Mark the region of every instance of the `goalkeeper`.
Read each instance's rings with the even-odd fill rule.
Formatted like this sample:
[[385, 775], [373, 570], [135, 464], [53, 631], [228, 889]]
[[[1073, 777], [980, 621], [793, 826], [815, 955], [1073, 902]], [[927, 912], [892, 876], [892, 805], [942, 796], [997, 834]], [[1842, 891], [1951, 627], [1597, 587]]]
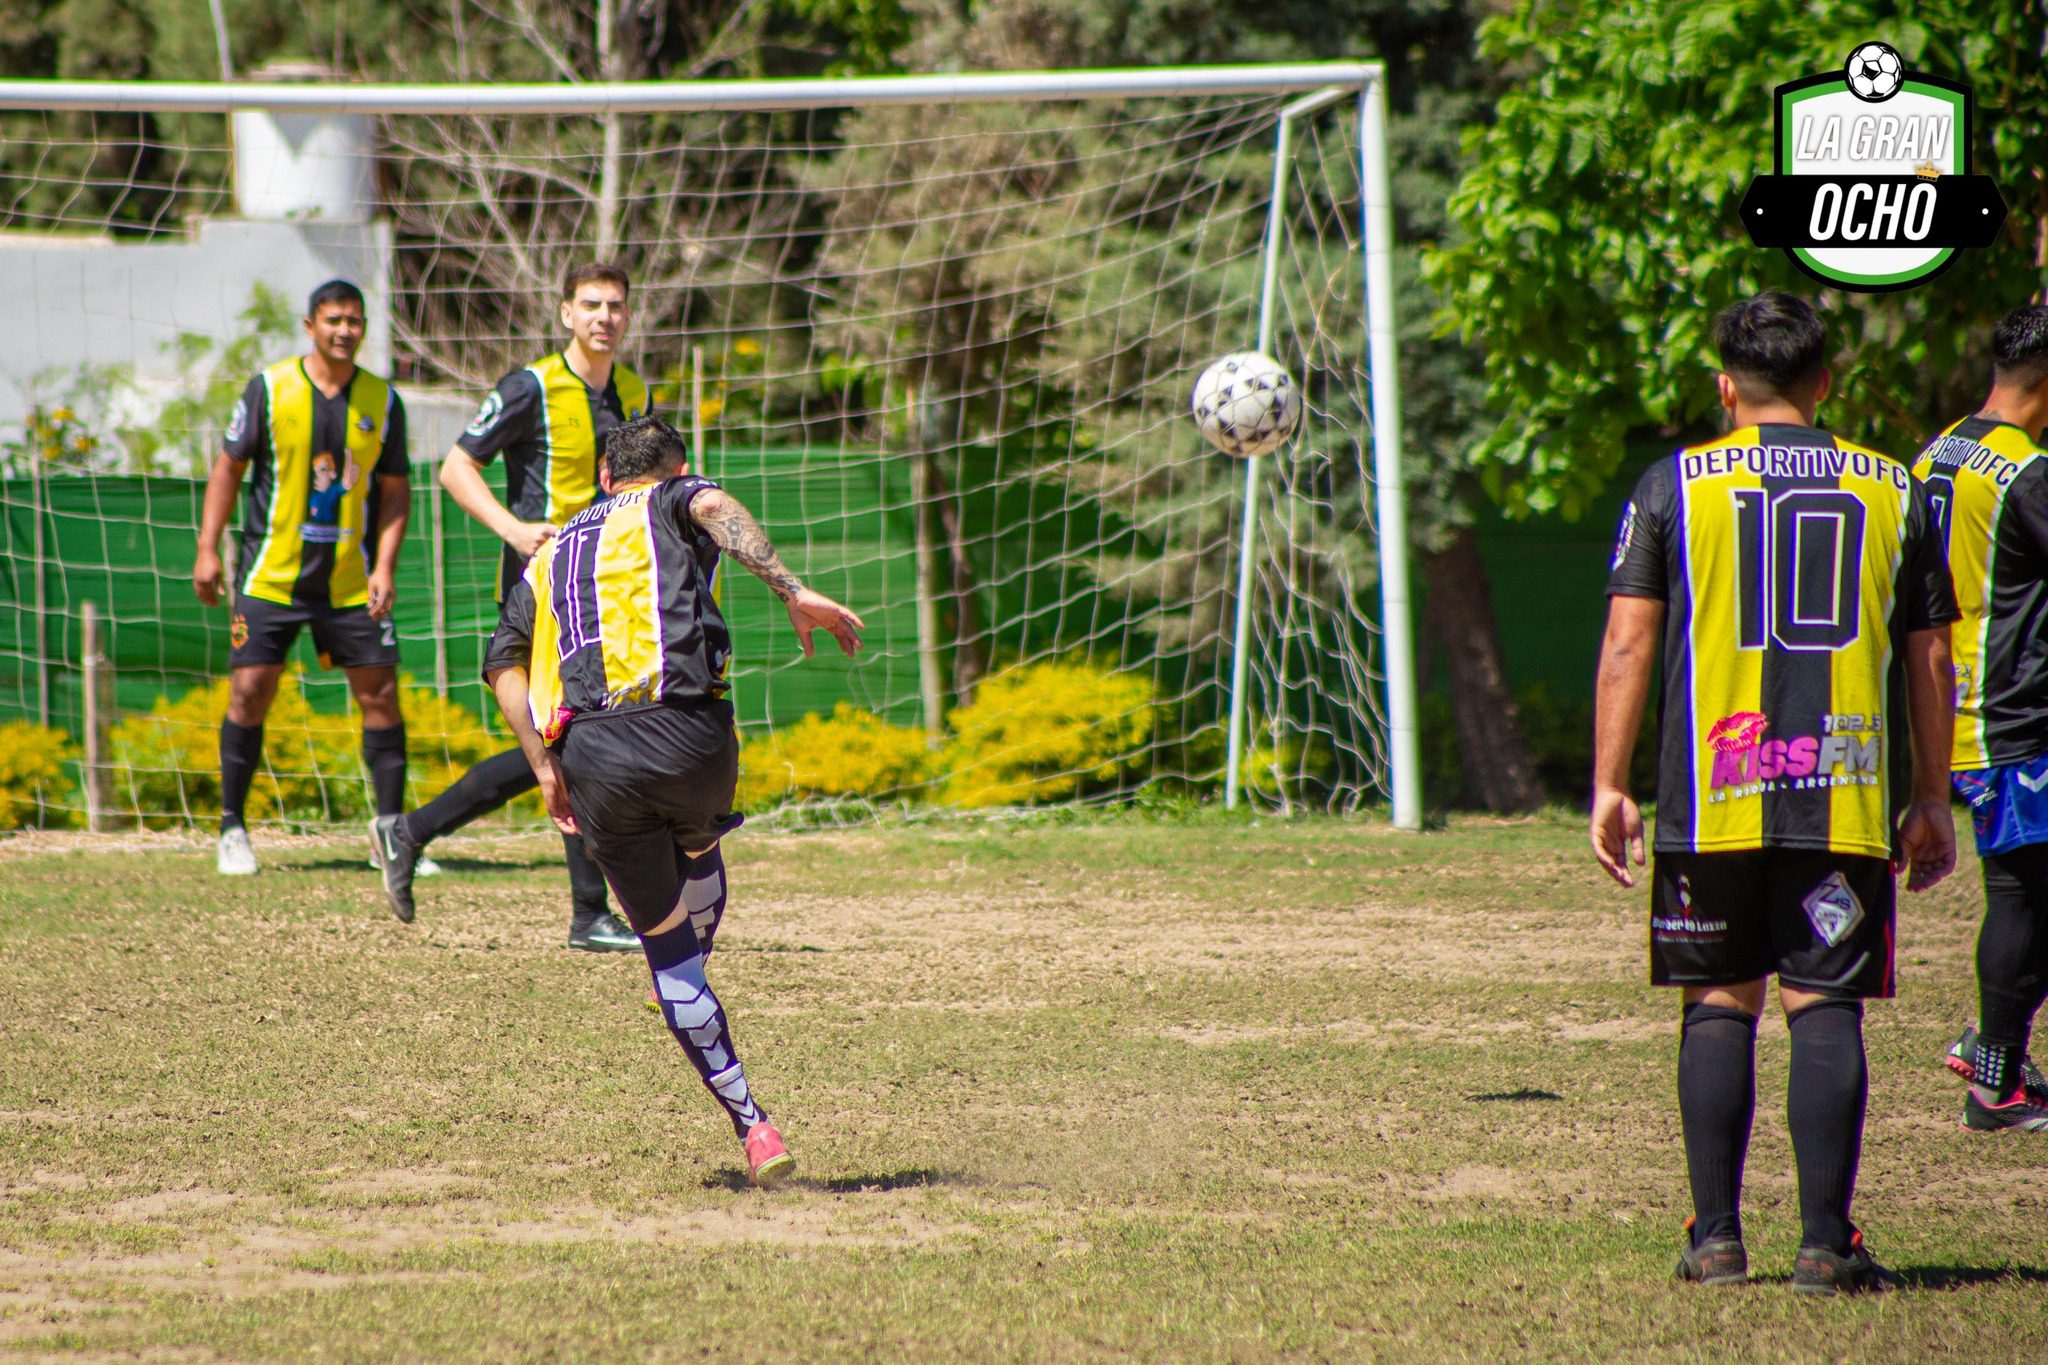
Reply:
[[[606, 435], [621, 423], [648, 412], [648, 388], [639, 376], [615, 360], [630, 321], [629, 276], [618, 266], [593, 262], [568, 270], [560, 291], [559, 318], [571, 336], [566, 348], [507, 375], [486, 396], [476, 417], [443, 460], [439, 480], [461, 508], [505, 541], [496, 584], [500, 604], [536, 550], [597, 497], [596, 456]], [[413, 880], [425, 845], [534, 789], [535, 779], [524, 757], [516, 748], [481, 761], [427, 805], [412, 813], [380, 818], [372, 826], [372, 845], [393, 915], [408, 923], [414, 918]], [[564, 833], [572, 902], [568, 946], [585, 951], [634, 951], [634, 935], [608, 911], [604, 882], [578, 835]], [[507, 503], [500, 503], [484, 480], [483, 469], [502, 453], [506, 464]]]
[[720, 550], [761, 579], [782, 599], [807, 657], [815, 629], [827, 630], [849, 657], [860, 649], [863, 623], [851, 610], [807, 588], [785, 567], [745, 507], [708, 480], [686, 475], [687, 448], [679, 432], [648, 416], [617, 427], [608, 440], [601, 476], [610, 499], [571, 519], [541, 547], [509, 593], [484, 668], [558, 828], [582, 836], [641, 940], [664, 1019], [735, 1127], [756, 1184], [774, 1184], [794, 1167], [779, 1135], [754, 1099], [704, 969], [727, 897], [719, 839], [741, 822], [731, 809], [737, 778], [737, 741], [725, 679], [731, 639], [710, 587]]

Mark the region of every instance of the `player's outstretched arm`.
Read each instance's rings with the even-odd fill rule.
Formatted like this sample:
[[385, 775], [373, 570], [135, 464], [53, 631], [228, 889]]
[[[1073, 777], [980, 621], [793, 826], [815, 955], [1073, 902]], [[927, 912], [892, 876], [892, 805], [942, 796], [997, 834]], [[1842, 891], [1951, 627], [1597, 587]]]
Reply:
[[216, 455], [203, 497], [201, 522], [193, 572], [194, 593], [202, 603], [210, 607], [219, 604], [224, 591], [224, 569], [218, 547], [247, 466], [223, 451]]
[[1900, 846], [1906, 860], [1908, 891], [1926, 891], [1946, 877], [1955, 867], [1956, 841], [1950, 797], [1949, 773], [1953, 739], [1954, 681], [1949, 625], [1907, 632], [1903, 659], [1907, 685], [1912, 760], [1912, 800], [1900, 827]]
[[848, 608], [808, 588], [783, 563], [763, 531], [745, 507], [722, 489], [706, 489], [692, 498], [688, 514], [729, 557], [767, 584], [785, 604], [806, 658], [813, 654], [812, 632], [821, 628], [830, 634], [849, 657], [861, 650], [864, 622]]
[[1646, 861], [1643, 826], [1639, 808], [1628, 792], [1630, 759], [1645, 707], [1665, 611], [1662, 599], [1617, 595], [1610, 599], [1610, 611], [1600, 659], [1596, 691], [1595, 744], [1590, 839], [1595, 859], [1621, 886], [1634, 886], [1631, 861], [1640, 868]]

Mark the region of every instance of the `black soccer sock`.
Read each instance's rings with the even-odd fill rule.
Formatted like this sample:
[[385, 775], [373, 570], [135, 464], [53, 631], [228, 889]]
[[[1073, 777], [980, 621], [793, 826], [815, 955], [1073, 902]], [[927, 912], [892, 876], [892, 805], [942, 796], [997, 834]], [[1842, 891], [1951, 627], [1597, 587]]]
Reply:
[[255, 774], [262, 761], [264, 729], [262, 725], [242, 726], [224, 718], [220, 728], [219, 751], [221, 791], [221, 829], [225, 831], [244, 826], [246, 801]]
[[503, 806], [538, 785], [523, 751], [516, 748], [477, 762], [457, 781], [425, 805], [410, 814], [407, 821], [416, 845], [421, 846]]
[[743, 1138], [750, 1127], [767, 1119], [753, 1098], [743, 1067], [734, 1051], [724, 1010], [704, 977], [705, 959], [694, 929], [686, 922], [662, 934], [641, 937], [642, 949], [649, 963], [664, 1020], [700, 1074], [700, 1078], [727, 1113], [737, 1135]]
[[607, 913], [607, 888], [604, 876], [590, 856], [582, 836], [564, 834], [563, 844], [569, 875], [572, 899], [572, 927], [579, 928]]
[[1868, 1094], [1868, 1076], [1862, 1034], [1862, 1004], [1854, 1000], [1824, 1000], [1790, 1016], [1791, 1052], [1787, 1112], [1798, 1176], [1804, 1245], [1849, 1253], [1853, 1227], [1848, 1217], [1857, 1173]]
[[363, 761], [370, 774], [378, 816], [393, 815], [403, 811], [407, 770], [405, 725], [402, 720], [398, 725], [377, 730], [366, 726], [362, 729], [361, 750]]
[[1715, 1240], [1741, 1238], [1739, 1203], [1743, 1171], [1755, 1107], [1755, 1017], [1734, 1009], [1695, 1003], [1684, 1007], [1678, 1071], [1680, 1110], [1694, 1208], [1693, 1245]]
[[1981, 859], [1987, 906], [1975, 953], [1980, 993], [1979, 1033], [1972, 1082], [1980, 1091], [1980, 1098], [1995, 1103], [2009, 1100], [2022, 1083], [2021, 1064], [2025, 1057], [2033, 1019], [2048, 994], [2048, 845], [2033, 845]]

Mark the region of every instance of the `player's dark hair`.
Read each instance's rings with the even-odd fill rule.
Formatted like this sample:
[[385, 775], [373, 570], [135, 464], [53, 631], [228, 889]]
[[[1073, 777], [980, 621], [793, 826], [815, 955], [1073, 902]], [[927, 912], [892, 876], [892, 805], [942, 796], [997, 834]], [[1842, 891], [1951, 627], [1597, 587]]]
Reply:
[[1780, 291], [1768, 290], [1727, 307], [1715, 321], [1714, 338], [1723, 370], [1736, 380], [1746, 397], [1802, 398], [1817, 381], [1825, 365], [1825, 328], [1819, 316], [1805, 300]]
[[625, 482], [655, 474], [674, 473], [689, 457], [688, 443], [679, 431], [652, 414], [628, 420], [608, 432], [601, 445], [600, 458], [608, 464], [613, 482]]
[[309, 319], [316, 317], [322, 305], [333, 303], [354, 302], [357, 308], [367, 314], [365, 297], [360, 289], [349, 281], [337, 278], [330, 280], [316, 288], [309, 297], [305, 316]]
[[563, 277], [561, 297], [564, 302], [572, 300], [581, 284], [598, 281], [614, 284], [625, 294], [630, 295], [630, 279], [625, 269], [612, 263], [599, 261], [587, 263], [570, 268]]
[[2024, 390], [2034, 389], [2048, 379], [2048, 305], [2027, 305], [2011, 310], [1998, 324], [1993, 332], [1992, 347], [1995, 383]]

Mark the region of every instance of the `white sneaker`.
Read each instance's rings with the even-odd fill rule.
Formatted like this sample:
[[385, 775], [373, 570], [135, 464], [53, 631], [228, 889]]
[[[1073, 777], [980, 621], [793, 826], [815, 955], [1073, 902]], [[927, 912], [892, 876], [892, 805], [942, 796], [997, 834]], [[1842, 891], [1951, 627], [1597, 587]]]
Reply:
[[[444, 871], [434, 860], [422, 853], [415, 860], [413, 871], [414, 878], [438, 876]], [[377, 847], [377, 837], [376, 826], [378, 817], [372, 817], [369, 823], [373, 852], [368, 861], [370, 868], [382, 870], [382, 863], [374, 851]]]
[[222, 832], [218, 840], [216, 866], [218, 874], [229, 876], [253, 876], [259, 871], [246, 828], [236, 827]]

